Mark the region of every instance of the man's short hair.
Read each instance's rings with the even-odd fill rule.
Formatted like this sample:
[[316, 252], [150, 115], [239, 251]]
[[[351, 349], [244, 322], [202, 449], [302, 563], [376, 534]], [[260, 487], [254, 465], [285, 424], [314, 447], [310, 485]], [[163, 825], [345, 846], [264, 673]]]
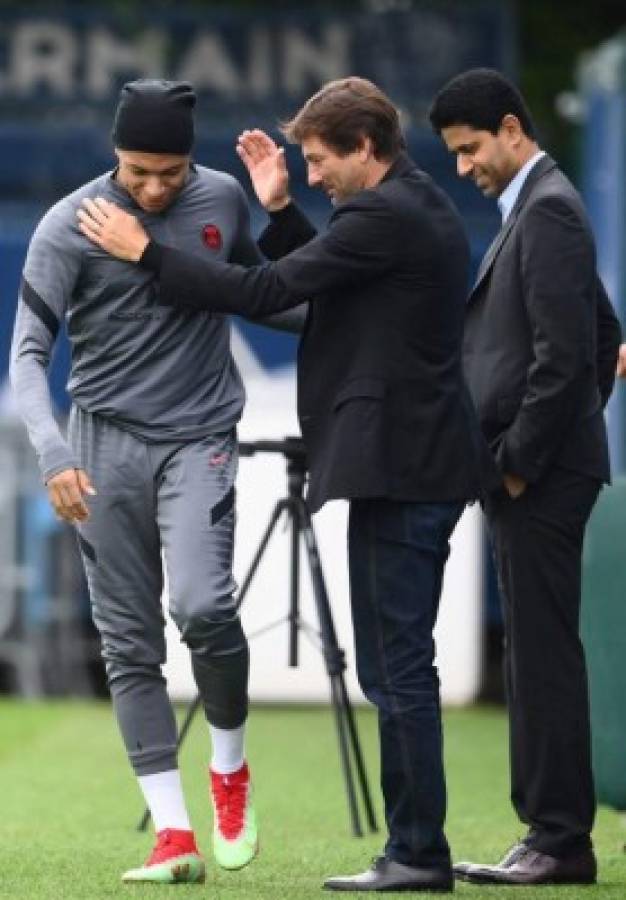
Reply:
[[372, 82], [358, 77], [349, 77], [327, 83], [313, 96], [304, 105], [294, 118], [281, 124], [281, 131], [290, 142], [301, 144], [304, 139], [314, 136], [318, 138], [340, 155], [346, 155], [360, 147], [364, 138], [368, 137], [372, 141], [374, 156], [380, 160], [394, 160], [405, 145], [397, 110], [388, 97]]
[[441, 134], [442, 129], [455, 125], [465, 125], [478, 130], [485, 130], [496, 135], [505, 116], [511, 114], [517, 117], [526, 136], [531, 139], [535, 139], [535, 130], [530, 113], [519, 90], [499, 72], [485, 68], [477, 68], [465, 72], [451, 79], [436, 95], [429, 113], [429, 117], [433, 128], [437, 134]]

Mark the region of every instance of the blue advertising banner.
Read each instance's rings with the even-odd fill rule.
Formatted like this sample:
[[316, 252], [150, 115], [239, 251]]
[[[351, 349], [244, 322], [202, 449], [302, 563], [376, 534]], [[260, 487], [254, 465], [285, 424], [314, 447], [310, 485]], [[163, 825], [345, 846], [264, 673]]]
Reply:
[[[623, 325], [626, 324], [626, 39], [618, 38], [608, 42], [586, 58], [580, 70], [580, 83], [586, 111], [584, 134], [582, 188], [597, 242], [598, 264], [600, 274]], [[624, 387], [618, 382], [608, 405], [607, 420], [613, 474], [623, 474], [626, 470], [626, 399]]]
[[121, 83], [133, 77], [161, 77], [190, 80], [201, 96], [201, 111], [217, 129], [235, 129], [255, 118], [261, 125], [274, 124], [276, 114], [288, 115], [325, 81], [355, 73], [372, 79], [391, 95], [407, 116], [407, 124], [423, 124], [431, 96], [444, 81], [464, 68], [482, 64], [511, 71], [513, 47], [508, 3], [479, 2], [472, 4], [379, 4], [392, 10], [385, 12], [260, 12], [240, 13], [212, 9], [169, 12], [82, 10], [41, 14], [23, 8], [18, 12], [3, 11], [0, 16], [0, 111], [4, 120], [36, 120], [38, 124], [88, 125], [101, 120], [106, 124]]
[[[511, 72], [515, 69], [513, 24], [510, 5], [492, 0], [468, 4], [404, 2], [369, 3], [370, 11], [240, 12], [182, 8], [178, 11], [85, 9], [39, 12], [22, 8], [0, 10], [0, 247], [4, 262], [0, 276], [0, 383], [6, 374], [9, 341], [22, 260], [35, 223], [53, 202], [114, 165], [110, 135], [111, 120], [121, 84], [136, 77], [161, 77], [190, 80], [198, 93], [196, 161], [232, 173], [246, 184], [245, 172], [234, 150], [234, 138], [242, 128], [259, 126], [272, 131], [326, 81], [352, 74], [368, 77], [381, 86], [400, 108], [412, 156], [451, 194], [466, 218], [476, 260], [488, 242], [497, 223], [495, 207], [457, 178], [453, 162], [427, 124], [427, 111], [434, 93], [449, 77], [470, 66], [484, 65]], [[294, 338], [243, 324], [241, 328], [263, 366], [273, 368], [294, 360]], [[327, 199], [306, 189], [304, 168], [297, 149], [287, 149], [295, 196], [318, 225], [324, 223], [329, 211]], [[68, 351], [61, 340], [59, 361], [53, 372], [53, 391], [60, 406], [66, 403], [62, 388]], [[264, 217], [252, 203], [253, 231], [259, 231]]]

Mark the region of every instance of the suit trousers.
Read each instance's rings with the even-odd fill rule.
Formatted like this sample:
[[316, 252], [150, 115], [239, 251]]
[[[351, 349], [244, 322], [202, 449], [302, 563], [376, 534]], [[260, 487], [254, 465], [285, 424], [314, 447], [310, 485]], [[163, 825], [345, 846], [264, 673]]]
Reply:
[[558, 857], [567, 857], [588, 847], [596, 809], [591, 764], [588, 686], [584, 652], [579, 633], [581, 594], [581, 565], [584, 530], [601, 486], [596, 479], [555, 466], [515, 500], [502, 489], [485, 503], [502, 600], [505, 631], [505, 673], [510, 729], [511, 800], [520, 820], [529, 827], [526, 842], [536, 850]]
[[446, 807], [438, 676], [435, 668], [433, 630], [437, 616], [445, 562], [449, 553], [449, 539], [465, 504], [459, 502], [437, 503], [400, 502], [383, 499], [353, 499], [350, 503], [349, 526], [349, 557], [351, 600], [359, 683], [366, 697], [377, 707], [381, 750], [381, 781], [389, 836], [384, 855], [402, 864], [445, 869], [450, 868], [450, 853], [443, 829]]

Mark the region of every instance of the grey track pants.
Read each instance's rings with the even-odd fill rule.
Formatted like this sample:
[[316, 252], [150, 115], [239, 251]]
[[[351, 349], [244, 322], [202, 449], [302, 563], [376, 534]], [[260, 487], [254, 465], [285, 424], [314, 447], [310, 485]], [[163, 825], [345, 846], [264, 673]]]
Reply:
[[161, 669], [166, 653], [161, 598], [163, 587], [163, 555], [168, 584], [170, 613], [191, 653], [194, 675], [209, 722], [220, 728], [234, 728], [244, 723], [247, 713], [248, 646], [234, 604], [232, 566], [234, 527], [234, 481], [238, 462], [235, 434], [221, 434], [186, 443], [146, 443], [104, 418], [74, 407], [69, 420], [69, 440], [98, 493], [88, 501], [92, 517], [78, 528], [79, 542], [89, 585], [94, 621], [99, 631], [113, 703], [131, 763], [138, 774], [150, 774], [176, 767], [176, 725]]

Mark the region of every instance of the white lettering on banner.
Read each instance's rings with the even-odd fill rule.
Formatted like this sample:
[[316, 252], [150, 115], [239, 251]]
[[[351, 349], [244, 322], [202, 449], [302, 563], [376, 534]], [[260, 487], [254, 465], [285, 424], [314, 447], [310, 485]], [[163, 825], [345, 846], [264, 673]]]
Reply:
[[251, 32], [247, 88], [252, 97], [260, 99], [271, 95], [273, 84], [273, 56], [270, 32], [266, 28], [256, 27]]
[[105, 98], [114, 89], [116, 76], [123, 75], [131, 75], [139, 77], [157, 77], [161, 75], [165, 67], [166, 36], [162, 30], [150, 29], [137, 36], [134, 41], [128, 42], [120, 40], [104, 28], [96, 28], [88, 33], [86, 44], [86, 89], [95, 100]]
[[[67, 100], [86, 95], [94, 100], [103, 100], [116, 93], [120, 77], [174, 77], [191, 81], [198, 91], [209, 91], [228, 100], [251, 98], [262, 100], [280, 91], [295, 95], [308, 91], [313, 85], [344, 76], [351, 71], [348, 25], [334, 23], [322, 28], [317, 39], [292, 25], [274, 33], [264, 26], [251, 25], [242, 33], [245, 55], [242, 61], [234, 57], [219, 31], [204, 30], [177, 53], [174, 35], [164, 28], [148, 28], [127, 38], [119, 37], [107, 27], [101, 26], [82, 31], [61, 23], [42, 19], [19, 22], [3, 31], [2, 40], [6, 47], [7, 70], [0, 72], [0, 94], [5, 97], [35, 98], [43, 90]], [[167, 64], [173, 55], [178, 62]]]
[[78, 53], [78, 43], [71, 29], [55, 23], [43, 21], [19, 23], [12, 36], [9, 60], [10, 73], [5, 86], [9, 91], [23, 97], [44, 86], [59, 96], [69, 99], [75, 88], [75, 69]]
[[209, 90], [231, 97], [237, 97], [243, 87], [243, 83], [219, 36], [211, 32], [204, 32], [195, 41], [185, 55], [177, 73], [177, 78], [191, 82], [198, 91]]
[[288, 93], [297, 95], [308, 89], [312, 79], [321, 83], [348, 75], [350, 70], [349, 61], [348, 32], [345, 26], [337, 24], [326, 27], [323, 33], [323, 46], [314, 43], [298, 29], [292, 27], [284, 29], [282, 42], [284, 59], [282, 82]]

